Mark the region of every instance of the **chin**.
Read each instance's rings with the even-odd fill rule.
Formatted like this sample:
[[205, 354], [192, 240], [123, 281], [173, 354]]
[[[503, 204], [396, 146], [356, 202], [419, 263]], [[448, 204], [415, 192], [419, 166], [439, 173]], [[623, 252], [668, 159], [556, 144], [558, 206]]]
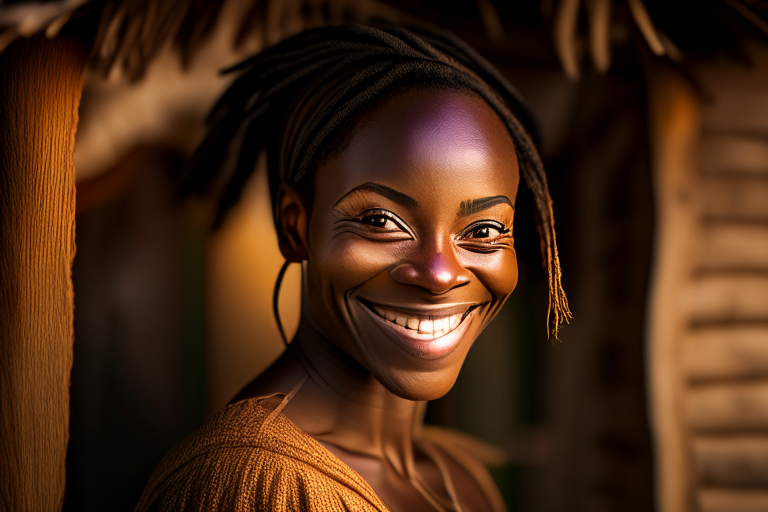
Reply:
[[448, 393], [455, 383], [459, 372], [451, 369], [435, 372], [407, 372], [403, 371], [395, 372], [372, 372], [379, 382], [392, 393], [401, 398], [414, 401], [426, 401], [438, 399]]

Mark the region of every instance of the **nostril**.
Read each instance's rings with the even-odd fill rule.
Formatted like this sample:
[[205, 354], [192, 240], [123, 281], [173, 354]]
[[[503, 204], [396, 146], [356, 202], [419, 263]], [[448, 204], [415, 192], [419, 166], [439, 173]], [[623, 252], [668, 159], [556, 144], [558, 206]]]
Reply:
[[395, 281], [401, 284], [416, 284], [419, 280], [418, 270], [413, 265], [407, 264], [401, 264], [390, 270], [389, 275]]
[[420, 280], [419, 271], [413, 265], [407, 264], [401, 264], [394, 268], [390, 272], [390, 276], [396, 281], [403, 284], [416, 284]]

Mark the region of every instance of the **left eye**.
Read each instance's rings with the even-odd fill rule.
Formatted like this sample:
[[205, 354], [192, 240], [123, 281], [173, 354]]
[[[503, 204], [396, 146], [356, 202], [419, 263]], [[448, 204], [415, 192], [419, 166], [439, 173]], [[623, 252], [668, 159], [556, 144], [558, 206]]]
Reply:
[[397, 227], [393, 221], [386, 216], [381, 214], [374, 214], [362, 218], [361, 223], [369, 225], [378, 228], [395, 228]]
[[362, 214], [357, 221], [361, 224], [383, 231], [402, 231], [403, 229], [401, 225], [397, 220], [393, 218], [393, 215], [374, 210], [370, 212]]
[[496, 238], [502, 234], [502, 228], [495, 226], [486, 224], [473, 227], [465, 232], [462, 238], [469, 239], [479, 239]]

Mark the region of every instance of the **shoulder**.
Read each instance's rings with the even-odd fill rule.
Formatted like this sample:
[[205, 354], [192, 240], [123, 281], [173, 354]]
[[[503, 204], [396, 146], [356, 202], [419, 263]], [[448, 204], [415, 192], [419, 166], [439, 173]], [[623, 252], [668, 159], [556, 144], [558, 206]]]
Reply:
[[135, 511], [234, 510], [299, 510], [303, 511], [326, 510], [386, 510], [364, 481], [357, 481], [337, 465], [339, 461], [281, 414], [274, 414], [268, 401], [252, 399], [232, 404], [212, 417], [196, 431], [173, 448], [163, 459], [151, 475]]
[[419, 444], [422, 449], [429, 452], [431, 457], [438, 457], [444, 459], [455, 485], [459, 502], [476, 503], [484, 500], [493, 512], [503, 512], [507, 510], [504, 501], [493, 478], [487, 468], [506, 465], [506, 455], [502, 449], [460, 431], [448, 428], [433, 426], [424, 426], [419, 439]]

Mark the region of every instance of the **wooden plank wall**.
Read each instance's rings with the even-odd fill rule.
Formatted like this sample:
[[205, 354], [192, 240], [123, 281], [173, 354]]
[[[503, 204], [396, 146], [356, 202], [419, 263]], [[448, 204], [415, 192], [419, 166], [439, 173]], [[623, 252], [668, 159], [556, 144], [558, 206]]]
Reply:
[[[670, 296], [654, 295], [652, 309], [666, 306], [681, 328], [672, 338], [659, 339], [659, 317], [651, 316], [649, 354], [653, 366], [664, 356], [671, 359], [651, 368], [654, 420], [657, 443], [660, 511], [688, 510], [706, 512], [755, 512], [768, 510], [768, 46], [756, 44], [750, 48], [751, 66], [720, 59], [697, 66], [696, 78], [710, 99], [700, 104], [700, 135], [694, 157], [696, 168], [692, 191], [695, 205], [691, 212], [693, 223], [677, 236], [694, 238], [689, 263], [677, 265], [679, 289]], [[661, 229], [676, 221], [662, 210], [658, 221]], [[657, 267], [665, 267], [664, 248], [659, 247]], [[657, 281], [663, 277], [657, 273], [654, 287], [665, 286]]]
[[713, 99], [702, 108], [702, 135], [698, 152], [701, 190], [700, 237], [693, 278], [688, 287], [689, 327], [683, 340], [683, 369], [687, 383], [687, 397], [684, 414], [691, 432], [690, 443], [695, 503], [702, 512], [740, 512], [768, 510], [768, 48], [763, 44], [750, 48], [753, 66], [732, 64], [722, 60], [701, 67], [698, 72], [699, 79]]

